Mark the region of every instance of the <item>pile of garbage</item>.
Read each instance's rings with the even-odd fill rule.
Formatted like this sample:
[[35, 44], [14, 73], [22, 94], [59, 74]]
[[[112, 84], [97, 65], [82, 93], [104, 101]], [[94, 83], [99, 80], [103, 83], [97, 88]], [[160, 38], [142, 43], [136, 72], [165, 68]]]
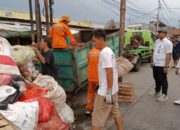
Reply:
[[55, 81], [53, 77], [47, 75], [43, 75], [38, 72], [35, 68], [34, 64], [32, 63], [32, 59], [35, 55], [32, 47], [22, 46], [11, 46], [7, 40], [1, 37], [0, 38], [0, 114], [3, 116], [15, 126], [14, 130], [69, 130], [70, 126], [74, 121], [74, 114], [72, 110], [66, 103], [66, 95], [64, 89]]

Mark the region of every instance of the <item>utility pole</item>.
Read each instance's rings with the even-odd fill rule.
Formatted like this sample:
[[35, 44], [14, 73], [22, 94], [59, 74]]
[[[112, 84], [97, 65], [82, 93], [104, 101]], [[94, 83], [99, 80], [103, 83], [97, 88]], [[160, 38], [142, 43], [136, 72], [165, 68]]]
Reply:
[[36, 21], [36, 26], [37, 38], [38, 48], [40, 48], [40, 43], [42, 38], [42, 34], [41, 21], [40, 5], [39, 0], [35, 0], [35, 7]]
[[157, 20], [156, 31], [160, 30], [159, 29], [159, 25], [160, 19], [159, 21], [160, 17], [160, 12], [161, 6], [161, 2], [162, 1], [158, 0], [158, 9]]
[[126, 0], [121, 0], [120, 7], [120, 35], [119, 46], [120, 46], [119, 50], [119, 54], [121, 57], [124, 50], [124, 41], [125, 43], [124, 39], [125, 25], [125, 20], [126, 6]]
[[52, 5], [54, 4], [54, 0], [49, 0], [49, 5], [50, 17], [50, 24], [52, 27], [53, 23], [53, 10]]
[[34, 28], [34, 27], [33, 23], [34, 25], [33, 20], [33, 13], [32, 4], [32, 0], [29, 0], [29, 8], [30, 16], [31, 30], [31, 35], [32, 43], [36, 42], [35, 41]]
[[50, 34], [49, 33], [49, 9], [48, 8], [49, 0], [44, 0], [45, 9], [45, 13], [46, 23], [46, 35]]

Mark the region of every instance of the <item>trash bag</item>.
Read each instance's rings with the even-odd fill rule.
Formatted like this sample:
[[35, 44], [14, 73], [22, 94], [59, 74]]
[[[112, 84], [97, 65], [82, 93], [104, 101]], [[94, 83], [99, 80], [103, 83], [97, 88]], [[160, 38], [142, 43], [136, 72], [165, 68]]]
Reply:
[[44, 98], [45, 97], [51, 101], [53, 103], [54, 103], [55, 106], [58, 113], [60, 113], [60, 112], [65, 105], [66, 98], [66, 94], [63, 88], [55, 81], [53, 77], [47, 75], [43, 75], [39, 74], [35, 80], [32, 82], [38, 85], [43, 88], [48, 89], [48, 93], [44, 94]]
[[37, 76], [39, 73], [40, 72], [36, 70], [34, 64], [33, 65], [32, 61], [30, 61], [28, 62], [19, 68], [21, 73], [24, 77], [26, 79], [29, 81], [33, 81]]
[[118, 73], [119, 77], [121, 77], [125, 75], [134, 67], [133, 64], [130, 63], [128, 59], [126, 59], [123, 57], [119, 57], [118, 60]]
[[16, 64], [10, 56], [0, 55], [0, 74], [4, 74], [17, 75], [21, 75], [18, 68]]
[[0, 85], [5, 85], [9, 84], [12, 80], [12, 75], [6, 74], [0, 74]]
[[17, 101], [21, 95], [22, 94], [19, 90], [18, 86], [12, 86], [4, 85], [0, 87], [0, 109], [5, 110], [7, 109], [8, 104], [11, 104]]
[[5, 55], [11, 57], [11, 45], [10, 44], [5, 38], [1, 37], [0, 38], [0, 55]]
[[7, 110], [0, 110], [0, 113], [5, 117], [17, 127], [18, 127], [18, 130], [36, 130], [38, 117], [39, 108], [38, 103], [37, 101], [32, 101], [34, 102], [17, 102], [13, 104], [9, 104]]
[[42, 88], [35, 84], [31, 83], [28, 84], [26, 84], [26, 88], [27, 90], [23, 92], [21, 98], [20, 96], [19, 101], [25, 101], [39, 98], [40, 97], [44, 97], [42, 96], [48, 92], [47, 90]]
[[6, 85], [2, 85], [1, 87], [0, 85], [0, 102], [2, 102], [7, 98], [9, 97], [7, 96], [10, 96], [16, 93], [16, 89], [10, 86]]
[[39, 106], [39, 114], [38, 123], [46, 122], [50, 120], [54, 109], [54, 107], [53, 103], [51, 103], [48, 99], [41, 97], [40, 97], [36, 100], [38, 100]]
[[[18, 89], [20, 88], [19, 84], [18, 84], [14, 81], [12, 81], [10, 85], [16, 90], [15, 93], [9, 96], [3, 101], [0, 103], [7, 104], [11, 104], [15, 102], [20, 98], [22, 94], [20, 90]], [[6, 92], [8, 91], [7, 89]]]
[[44, 122], [45, 122], [49, 121], [52, 115], [52, 110], [53, 112], [54, 107], [53, 103], [52, 103], [47, 99], [42, 96], [47, 93], [47, 90], [40, 87], [35, 84], [31, 83], [32, 84], [27, 84], [27, 90], [22, 93], [24, 94], [20, 97], [19, 101], [26, 101], [37, 100], [39, 104], [39, 116], [38, 121], [39, 123]]
[[32, 47], [28, 46], [26, 46], [14, 45], [16, 46], [12, 46], [12, 56], [14, 60], [18, 66], [21, 66], [27, 63], [32, 60], [33, 57], [35, 57], [35, 53]]
[[47, 122], [39, 123], [38, 124], [36, 130], [69, 130], [70, 126], [64, 122], [63, 121], [59, 116], [56, 110], [54, 108], [51, 119]]
[[74, 114], [72, 109], [66, 104], [65, 105], [61, 111], [60, 112], [60, 116], [62, 120], [66, 123], [70, 124], [74, 122]]

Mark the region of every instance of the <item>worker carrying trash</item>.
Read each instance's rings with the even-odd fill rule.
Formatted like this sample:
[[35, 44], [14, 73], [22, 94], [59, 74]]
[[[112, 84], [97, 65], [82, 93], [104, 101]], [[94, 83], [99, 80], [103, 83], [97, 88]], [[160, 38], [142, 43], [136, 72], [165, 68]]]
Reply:
[[70, 44], [75, 45], [77, 45], [76, 40], [75, 40], [73, 35], [72, 34], [68, 25], [68, 22], [69, 24], [71, 20], [70, 19], [68, 16], [62, 16], [59, 21], [59, 22], [53, 25], [52, 26], [50, 31], [49, 38], [53, 39], [52, 40], [52, 48], [67, 48], [69, 47], [68, 42], [70, 42]]
[[89, 51], [88, 60], [88, 88], [87, 101], [85, 114], [91, 114], [93, 109], [94, 99], [95, 91], [98, 84], [98, 63], [100, 50], [95, 48], [94, 48]]

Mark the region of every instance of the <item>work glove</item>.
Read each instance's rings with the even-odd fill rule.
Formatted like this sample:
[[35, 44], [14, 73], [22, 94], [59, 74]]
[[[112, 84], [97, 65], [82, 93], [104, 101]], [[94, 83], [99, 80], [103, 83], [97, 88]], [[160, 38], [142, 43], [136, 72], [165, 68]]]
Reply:
[[109, 105], [113, 104], [112, 93], [112, 89], [110, 88], [108, 88], [106, 94], [105, 98], [105, 102]]

